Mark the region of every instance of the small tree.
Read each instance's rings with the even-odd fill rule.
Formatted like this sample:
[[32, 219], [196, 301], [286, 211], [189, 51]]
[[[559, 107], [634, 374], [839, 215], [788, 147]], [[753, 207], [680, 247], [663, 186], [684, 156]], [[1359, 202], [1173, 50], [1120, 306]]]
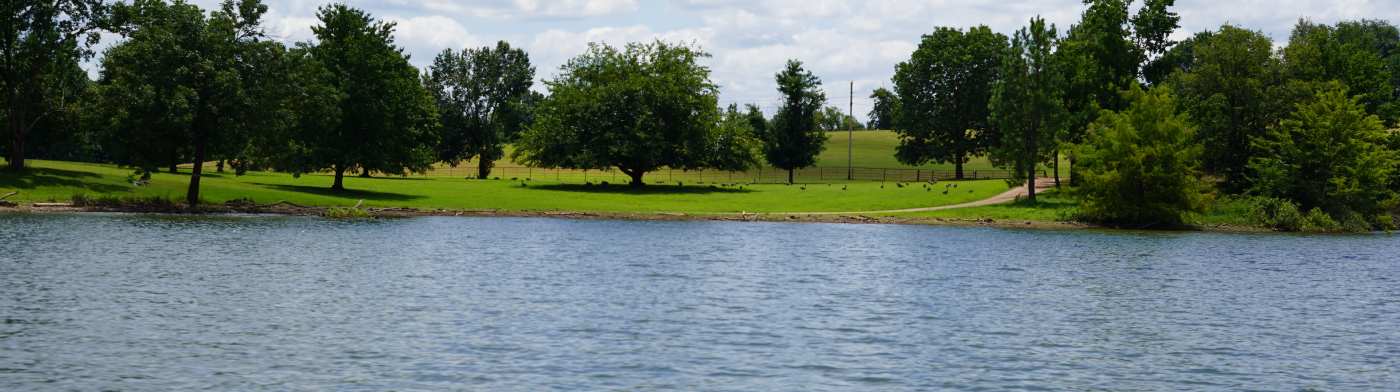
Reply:
[[1000, 136], [988, 122], [989, 108], [994, 83], [998, 78], [998, 67], [1007, 49], [1007, 36], [992, 32], [986, 25], [964, 31], [958, 29], [941, 27], [926, 35], [908, 62], [897, 64], [894, 82], [900, 105], [895, 117], [900, 141], [895, 156], [899, 162], [910, 165], [920, 165], [930, 161], [955, 164], [955, 177], [963, 179], [963, 165], [973, 157], [985, 154], [989, 147], [999, 142]]
[[868, 128], [876, 130], [891, 130], [895, 129], [894, 118], [899, 106], [898, 98], [894, 93], [882, 87], [874, 90], [870, 96], [873, 101], [871, 110], [868, 114], [869, 120]]
[[533, 167], [576, 169], [605, 169], [614, 166], [630, 177], [632, 186], [644, 186], [643, 174], [665, 167], [681, 169], [745, 170], [755, 165], [748, 122], [734, 109], [728, 118], [720, 113], [717, 88], [709, 79], [709, 69], [698, 64], [697, 59], [710, 55], [690, 47], [657, 41], [651, 44], [632, 43], [621, 49], [603, 44], [591, 44], [586, 52], [565, 64], [556, 78], [545, 82], [551, 92], [535, 110], [535, 122], [521, 134], [512, 158]]
[[495, 161], [504, 157], [504, 145], [520, 131], [523, 119], [520, 113], [529, 111], [533, 93], [529, 90], [533, 83], [535, 69], [530, 64], [528, 54], [500, 40], [494, 48], [467, 49], [457, 53], [448, 48], [437, 56], [424, 79], [436, 102], [440, 118], [438, 160], [455, 166], [464, 160], [478, 158], [478, 178], [488, 178]]
[[1080, 159], [1080, 173], [1084, 176], [1083, 183], [1076, 191], [1083, 199], [1080, 209], [1088, 218], [1104, 223], [1141, 225], [1146, 227], [1181, 224], [1181, 214], [1188, 211], [1202, 212], [1209, 199], [1209, 187], [1202, 182], [1195, 167], [1201, 148], [1193, 143], [1193, 130], [1187, 126], [1186, 115], [1177, 113], [1174, 99], [1167, 88], [1159, 87], [1146, 91], [1134, 84], [1122, 94], [1129, 107], [1120, 113], [1103, 110], [1076, 154]]
[[809, 71], [803, 69], [801, 61], [789, 60], [783, 70], [775, 75], [779, 91], [782, 95], [782, 107], [772, 120], [769, 131], [765, 133], [764, 146], [764, 156], [771, 166], [788, 171], [790, 184], [794, 181], [793, 170], [815, 165], [817, 156], [825, 149], [825, 143], [829, 138], [817, 122], [817, 117], [826, 102], [825, 94], [817, 88], [821, 85], [820, 80]]
[[1372, 219], [1383, 213], [1382, 202], [1392, 195], [1387, 187], [1397, 156], [1396, 152], [1386, 149], [1387, 135], [1379, 118], [1366, 112], [1360, 97], [1349, 98], [1345, 87], [1334, 81], [1315, 93], [1314, 101], [1297, 105], [1295, 112], [1278, 127], [1254, 143], [1264, 153], [1251, 160], [1249, 167], [1257, 174], [1249, 193], [1270, 197], [1284, 198], [1299, 204], [1302, 210], [1320, 208], [1342, 221], [1353, 212]]
[[1053, 56], [1057, 33], [1053, 24], [1047, 27], [1043, 18], [1032, 18], [1029, 26], [1018, 31], [1000, 65], [1001, 78], [996, 82], [991, 103], [991, 124], [1004, 132], [1000, 145], [992, 149], [993, 160], [1013, 169], [1015, 177], [1012, 181], [1028, 180], [1029, 200], [1035, 202], [1034, 172], [1038, 164], [1052, 159], [1055, 136], [1061, 129], [1064, 110], [1061, 100], [1064, 86], [1063, 76]]

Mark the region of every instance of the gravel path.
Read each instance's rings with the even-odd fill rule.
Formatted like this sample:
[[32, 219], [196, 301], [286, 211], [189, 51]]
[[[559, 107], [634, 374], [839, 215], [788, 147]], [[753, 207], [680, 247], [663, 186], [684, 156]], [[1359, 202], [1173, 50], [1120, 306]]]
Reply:
[[[1026, 185], [1022, 185], [987, 199], [960, 204], [930, 207], [891, 210], [869, 211], [820, 212], [790, 212], [762, 213], [762, 215], [838, 215], [884, 213], [929, 211], [979, 206], [1001, 203], [1015, 200], [1019, 197], [1024, 197], [1028, 194]], [[1035, 179], [1037, 194], [1054, 186], [1054, 178], [1049, 177]]]

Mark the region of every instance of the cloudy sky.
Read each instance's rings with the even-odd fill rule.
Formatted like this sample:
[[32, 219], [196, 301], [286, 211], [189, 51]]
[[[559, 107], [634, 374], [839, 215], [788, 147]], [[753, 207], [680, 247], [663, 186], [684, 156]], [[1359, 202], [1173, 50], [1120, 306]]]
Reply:
[[[907, 60], [921, 36], [937, 26], [967, 27], [982, 24], [1009, 35], [1037, 14], [1063, 29], [1076, 22], [1084, 6], [1076, 0], [651, 0], [347, 0], [347, 4], [398, 24], [396, 37], [418, 67], [425, 68], [436, 54], [446, 48], [481, 47], [503, 39], [527, 50], [541, 80], [551, 78], [566, 60], [582, 53], [588, 42], [602, 41], [613, 45], [657, 39], [695, 43], [714, 57], [703, 61], [713, 69], [712, 80], [722, 87], [721, 101], [773, 106], [776, 98], [773, 76], [788, 58], [803, 61], [824, 83], [830, 104], [846, 108], [850, 83], [854, 82], [856, 116], [862, 119], [870, 107], [868, 97], [872, 89], [889, 85], [895, 63]], [[1301, 16], [1329, 24], [1340, 20], [1400, 16], [1400, 0], [1177, 0], [1174, 10], [1182, 17], [1178, 38], [1229, 23], [1261, 31], [1282, 42], [1293, 25]], [[270, 7], [267, 27], [286, 42], [311, 40], [316, 8], [329, 0], [265, 0]], [[204, 9], [216, 8], [221, 0], [189, 0]]]

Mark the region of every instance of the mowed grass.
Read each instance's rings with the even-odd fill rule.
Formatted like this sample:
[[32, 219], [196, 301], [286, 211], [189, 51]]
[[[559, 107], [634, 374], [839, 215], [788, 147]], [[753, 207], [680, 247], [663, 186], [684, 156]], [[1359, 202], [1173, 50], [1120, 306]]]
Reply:
[[[931, 163], [917, 166], [902, 165], [894, 157], [895, 151], [899, 143], [899, 137], [895, 132], [886, 130], [871, 130], [869, 131], [854, 131], [848, 136], [846, 132], [829, 133], [830, 138], [823, 153], [819, 155], [816, 166], [821, 167], [843, 168], [847, 167], [848, 146], [850, 146], [850, 162], [853, 167], [873, 168], [943, 170], [955, 170], [955, 165]], [[1004, 170], [993, 166], [986, 157], [975, 157], [963, 166], [965, 171], [982, 170]], [[457, 171], [464, 175], [474, 173], [473, 169], [478, 165], [475, 160], [459, 163]], [[506, 146], [507, 158], [497, 162], [497, 166], [524, 166], [509, 160], [509, 155], [514, 149], [510, 146]], [[1067, 160], [1061, 158], [1062, 175], [1067, 175], [1069, 164]], [[438, 167], [447, 168], [446, 164]]]
[[[984, 199], [1011, 188], [1003, 180], [959, 181], [959, 187], [943, 195], [941, 186], [930, 192], [917, 183], [903, 189], [889, 183], [859, 181], [843, 182], [839, 181], [791, 185], [760, 184], [741, 188], [700, 185], [651, 184], [639, 189], [620, 184], [588, 186], [580, 182], [535, 180], [522, 187], [520, 181], [498, 180], [471, 180], [437, 177], [385, 177], [363, 178], [348, 176], [344, 179], [347, 192], [329, 190], [334, 177], [324, 174], [303, 175], [298, 178], [282, 173], [255, 172], [242, 176], [205, 170], [200, 197], [207, 202], [220, 203], [232, 199], [249, 198], [261, 204], [285, 200], [298, 204], [324, 206], [350, 206], [364, 198], [366, 207], [414, 207], [424, 209], [465, 209], [550, 210], [616, 212], [818, 212], [887, 210], [957, 204]], [[126, 180], [131, 171], [111, 165], [31, 160], [32, 170], [27, 173], [0, 172], [0, 193], [22, 192], [6, 200], [33, 201], [68, 201], [75, 193], [95, 197], [160, 196], [182, 201], [188, 186], [188, 171], [177, 174], [161, 173], [153, 175], [148, 186], [137, 187]]]

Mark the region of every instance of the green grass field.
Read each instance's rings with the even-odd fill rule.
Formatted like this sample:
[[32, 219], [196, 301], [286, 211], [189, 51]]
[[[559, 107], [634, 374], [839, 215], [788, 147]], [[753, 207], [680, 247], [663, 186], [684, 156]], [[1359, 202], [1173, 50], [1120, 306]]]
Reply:
[[[455, 209], [556, 210], [614, 212], [809, 212], [886, 210], [956, 204], [985, 199], [1010, 188], [1002, 180], [964, 181], [957, 190], [945, 195], [940, 191], [927, 191], [918, 184], [899, 189], [892, 183], [860, 181], [821, 183], [786, 185], [763, 184], [739, 188], [698, 185], [654, 184], [638, 189], [619, 184], [587, 186], [580, 181], [535, 180], [522, 187], [520, 181], [498, 180], [470, 180], [436, 177], [403, 177], [345, 178], [346, 192], [329, 191], [333, 178], [324, 174], [301, 175], [299, 179], [287, 174], [258, 172], [240, 175], [212, 173], [207, 168], [201, 190], [202, 200], [216, 203], [246, 197], [262, 204], [285, 200], [304, 205], [349, 206], [364, 198], [366, 207], [405, 207]], [[22, 174], [0, 173], [0, 193], [22, 192], [8, 200], [33, 201], [68, 201], [75, 193], [95, 197], [159, 196], [182, 200], [188, 185], [188, 172], [177, 174], [161, 173], [153, 175], [148, 186], [134, 186], [126, 178], [132, 171], [110, 165], [30, 160], [32, 171]]]
[[[848, 136], [846, 132], [831, 133], [826, 150], [818, 156], [817, 167], [842, 168], [847, 167], [849, 145], [851, 166], [856, 167], [874, 168], [942, 170], [954, 170], [954, 165], [930, 163], [918, 166], [902, 165], [894, 159], [895, 150], [899, 143], [898, 135], [892, 131], [880, 130], [854, 131]], [[986, 157], [974, 157], [964, 165], [964, 170], [1003, 170], [992, 166]], [[468, 161], [459, 165], [453, 173], [464, 175], [472, 173], [477, 164], [475, 161]], [[515, 167], [524, 166], [507, 159], [497, 162], [500, 167]], [[1068, 161], [1061, 159], [1062, 174], [1068, 172]], [[507, 145], [507, 156], [513, 150]]]

